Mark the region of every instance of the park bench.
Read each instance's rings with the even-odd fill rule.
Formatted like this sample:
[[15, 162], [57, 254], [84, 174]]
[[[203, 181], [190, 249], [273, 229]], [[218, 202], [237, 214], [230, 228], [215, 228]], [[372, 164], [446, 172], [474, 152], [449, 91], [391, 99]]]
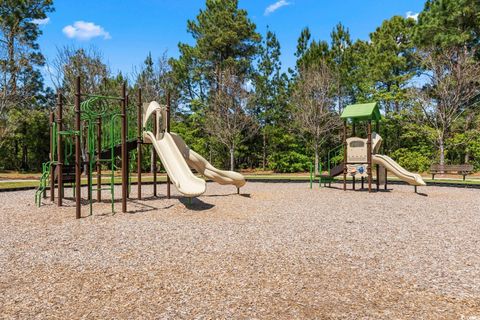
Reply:
[[430, 168], [430, 172], [432, 175], [432, 179], [433, 181], [436, 174], [451, 173], [456, 173], [463, 176], [463, 180], [465, 181], [465, 177], [472, 172], [474, 168], [473, 165], [469, 164], [453, 165], [445, 165], [433, 164]]

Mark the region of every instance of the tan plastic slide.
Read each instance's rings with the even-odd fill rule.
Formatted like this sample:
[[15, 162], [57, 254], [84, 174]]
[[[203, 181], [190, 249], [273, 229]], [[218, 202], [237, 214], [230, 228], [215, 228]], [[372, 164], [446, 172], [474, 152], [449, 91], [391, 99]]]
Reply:
[[207, 178], [213, 180], [213, 181], [222, 185], [233, 185], [240, 189], [246, 182], [244, 177], [242, 174], [232, 171], [227, 171], [218, 169], [214, 167], [204, 158], [200, 155], [189, 148], [181, 137], [174, 133], [170, 133], [173, 140], [189, 166]]
[[206, 183], [203, 179], [199, 178], [193, 174], [170, 134], [168, 133], [162, 133], [159, 138], [156, 138], [154, 134], [149, 131], [144, 131], [144, 137], [151, 142], [160, 158], [160, 159], [166, 170], [168, 175], [179, 192], [188, 197], [195, 197], [203, 194], [206, 190]]
[[377, 164], [383, 166], [389, 171], [393, 173], [397, 178], [410, 184], [416, 186], [426, 186], [426, 184], [420, 175], [415, 173], [412, 173], [406, 170], [391, 158], [385, 155], [379, 155], [377, 154], [372, 156], [372, 160], [373, 164]]
[[160, 158], [170, 178], [180, 193], [190, 197], [194, 197], [203, 194], [206, 190], [206, 182], [192, 173], [190, 167], [206, 177], [222, 185], [230, 184], [239, 188], [245, 185], [245, 178], [240, 174], [236, 172], [220, 170], [214, 167], [205, 159], [186, 145], [182, 138], [174, 133], [167, 133], [160, 129], [166, 127], [166, 109], [153, 101], [146, 106], [143, 122], [144, 129], [148, 120], [152, 114], [156, 114], [157, 128], [156, 134], [149, 131], [144, 131], [144, 137], [146, 142], [151, 142]]

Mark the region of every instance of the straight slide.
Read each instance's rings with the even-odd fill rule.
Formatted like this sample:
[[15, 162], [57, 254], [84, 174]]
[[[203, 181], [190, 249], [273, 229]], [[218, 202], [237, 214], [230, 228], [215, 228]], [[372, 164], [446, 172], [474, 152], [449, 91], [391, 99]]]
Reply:
[[239, 188], [245, 185], [246, 183], [244, 176], [242, 174], [232, 171], [227, 171], [218, 169], [214, 167], [204, 158], [200, 155], [189, 148], [184, 141], [180, 136], [174, 133], [170, 133], [170, 134], [178, 149], [189, 166], [207, 178], [213, 180], [213, 181], [222, 185], [233, 185]]
[[195, 197], [203, 194], [206, 190], [206, 183], [203, 179], [199, 178], [193, 174], [171, 135], [168, 133], [162, 133], [157, 140], [153, 133], [149, 131], [144, 131], [144, 137], [146, 140], [151, 142], [160, 158], [160, 159], [166, 170], [168, 175], [178, 191], [188, 197]]
[[377, 155], [372, 155], [372, 160], [373, 164], [377, 164], [383, 166], [389, 171], [393, 173], [396, 177], [405, 182], [411, 185], [416, 186], [426, 186], [426, 184], [420, 175], [415, 173], [412, 173], [406, 170], [391, 158], [385, 155]]

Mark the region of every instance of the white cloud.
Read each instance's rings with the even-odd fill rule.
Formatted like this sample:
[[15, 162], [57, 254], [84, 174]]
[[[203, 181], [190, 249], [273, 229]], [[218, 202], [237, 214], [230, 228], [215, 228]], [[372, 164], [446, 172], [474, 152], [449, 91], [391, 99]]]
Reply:
[[41, 25], [45, 25], [49, 23], [51, 18], [47, 17], [43, 19], [33, 19], [32, 22], [34, 24]]
[[418, 19], [419, 13], [415, 13], [411, 11], [408, 11], [406, 14], [406, 18], [411, 18], [415, 20], [416, 22]]
[[265, 10], [264, 15], [266, 16], [271, 14], [276, 11], [282, 7], [287, 6], [292, 4], [292, 3], [285, 0], [280, 0], [268, 6]]
[[63, 33], [69, 38], [81, 40], [89, 40], [96, 37], [102, 37], [105, 39], [111, 39], [110, 34], [102, 27], [91, 22], [80, 21], [76, 21], [72, 25], [68, 25], [63, 28]]

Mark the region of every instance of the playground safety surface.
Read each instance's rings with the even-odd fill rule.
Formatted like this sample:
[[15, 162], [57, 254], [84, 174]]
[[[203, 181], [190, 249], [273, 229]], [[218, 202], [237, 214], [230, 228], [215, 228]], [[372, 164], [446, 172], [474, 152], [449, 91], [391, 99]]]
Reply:
[[[86, 318], [241, 318], [282, 319], [307, 318], [356, 319], [361, 318], [384, 319], [480, 319], [480, 190], [439, 187], [423, 187], [414, 195], [412, 186], [392, 185], [390, 192], [369, 193], [316, 188], [310, 190], [307, 183], [250, 183], [242, 189], [242, 195], [236, 195], [233, 187], [208, 184], [207, 193], [190, 203], [173, 190], [174, 199], [154, 198], [138, 201], [134, 198], [128, 202], [130, 212], [111, 214], [109, 202], [94, 205], [94, 215], [77, 221], [72, 201], [66, 199], [64, 207], [58, 208], [46, 200], [40, 209], [33, 206], [34, 190], [0, 194], [0, 318], [58, 318], [63, 319]], [[145, 196], [152, 194], [152, 186], [143, 186]], [[158, 185], [159, 192], [164, 192], [165, 185]], [[84, 205], [83, 216], [87, 215], [88, 207]], [[136, 197], [136, 188], [132, 187], [132, 197]], [[66, 197], [72, 196], [67, 188]]]

